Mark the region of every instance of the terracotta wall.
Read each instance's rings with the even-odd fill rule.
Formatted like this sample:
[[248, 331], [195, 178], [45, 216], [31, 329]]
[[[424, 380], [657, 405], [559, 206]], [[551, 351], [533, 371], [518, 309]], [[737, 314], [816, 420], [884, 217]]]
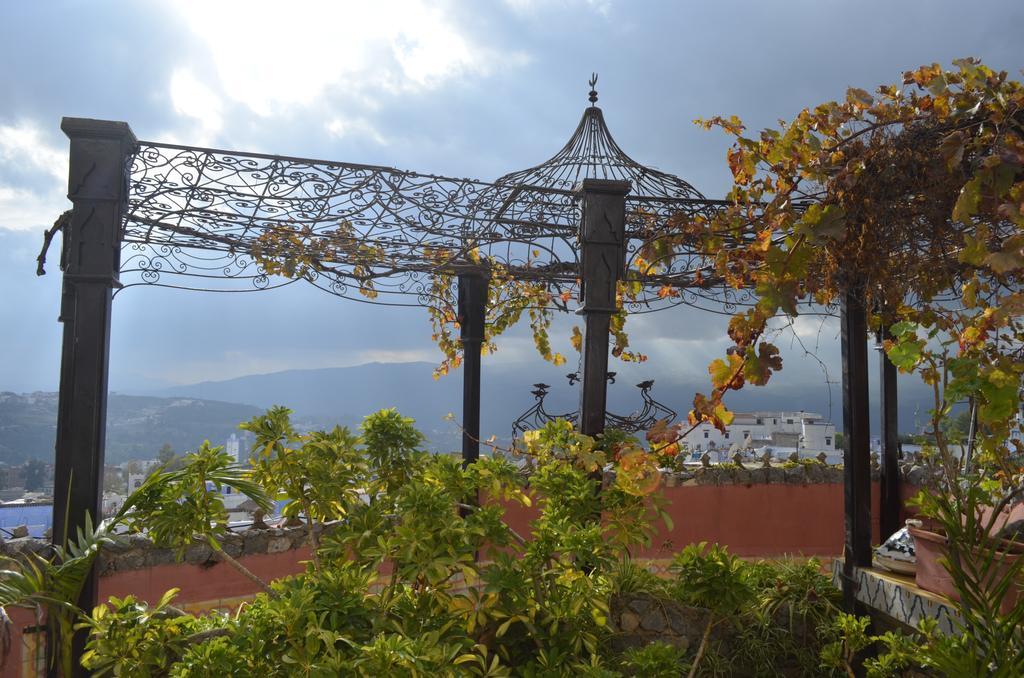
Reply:
[[[220, 608], [233, 608], [232, 602], [238, 599], [250, 597], [258, 591], [255, 584], [225, 563], [215, 563], [210, 565], [174, 564], [116, 573], [100, 578], [100, 599], [104, 600], [111, 596], [122, 597], [130, 594], [151, 602], [159, 600], [165, 591], [175, 587], [179, 589], [175, 605], [189, 611], [199, 611]], [[240, 559], [255, 575], [267, 581], [304, 571], [303, 562], [311, 559], [308, 547], [279, 553], [248, 556]]]
[[[179, 588], [180, 592], [175, 600], [176, 605], [190, 612], [201, 612], [213, 609], [233, 610], [238, 604], [256, 593], [256, 585], [224, 563], [202, 566], [182, 563], [116, 573], [100, 578], [100, 600], [105, 602], [110, 596], [123, 597], [130, 595], [155, 603], [170, 588]], [[0, 674], [0, 678], [11, 678], [41, 675], [32, 671], [32, 655], [42, 634], [32, 632], [37, 620], [27, 610], [11, 610], [14, 627], [10, 654]], [[258, 576], [267, 581], [303, 571], [302, 561], [310, 559], [309, 549], [296, 549], [280, 553], [248, 556], [242, 559], [246, 566]], [[28, 628], [29, 634], [23, 634], [22, 630]], [[42, 666], [41, 656], [36, 662]]]
[[[746, 557], [795, 555], [833, 557], [842, 555], [844, 536], [843, 485], [834, 483], [788, 484], [758, 484], [686, 485], [661, 489], [669, 504], [668, 512], [674, 524], [670, 532], [659, 523], [660, 529], [649, 548], [640, 553], [641, 558], [666, 559], [689, 543], [704, 541], [727, 545], [732, 553]], [[513, 506], [505, 513], [508, 524], [521, 534], [529, 534], [529, 521], [536, 515], [536, 510]], [[872, 486], [872, 508], [873, 540], [878, 541], [879, 486], [876, 481]]]

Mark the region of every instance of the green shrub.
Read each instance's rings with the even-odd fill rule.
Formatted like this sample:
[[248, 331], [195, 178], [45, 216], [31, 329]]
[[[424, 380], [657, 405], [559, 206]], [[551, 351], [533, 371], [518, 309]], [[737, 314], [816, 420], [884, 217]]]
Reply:
[[172, 588], [156, 605], [151, 607], [131, 596], [120, 599], [112, 596], [107, 605], [98, 606], [85, 624], [90, 634], [90, 648], [82, 657], [82, 664], [96, 675], [135, 676], [145, 677], [164, 674], [182, 655], [190, 645], [203, 639], [202, 630], [217, 625], [182, 613], [169, 605], [178, 591]]
[[[366, 418], [358, 437], [343, 429], [297, 434], [291, 427], [287, 409], [275, 408], [245, 425], [257, 435], [252, 473], [231, 465], [219, 449], [205, 446], [179, 469], [156, 475], [125, 522], [139, 530], [151, 523], [160, 541], [181, 548], [197, 536], [217, 548], [224, 524], [220, 499], [205, 490], [207, 481], [229, 484], [265, 502], [268, 495], [283, 499], [312, 526], [332, 519], [331, 529], [314, 545], [316, 557], [303, 574], [278, 580], [230, 616], [192, 617], [172, 609], [169, 596], [152, 608], [132, 599], [112, 600], [89, 616], [88, 667], [115, 675], [394, 676], [508, 676], [724, 675], [820, 675], [819, 650], [838, 636], [833, 628], [835, 592], [817, 562], [747, 563], [719, 545], [691, 544], [674, 558], [671, 579], [661, 580], [630, 559], [630, 548], [647, 544], [663, 508], [645, 489], [649, 464], [633, 438], [622, 435], [593, 440], [558, 421], [527, 437], [529, 486], [515, 460], [496, 453], [464, 468], [455, 457], [427, 455], [418, 448], [422, 438], [409, 421], [390, 409]], [[611, 649], [610, 597], [639, 591], [711, 610], [703, 636], [687, 651], [659, 642], [620, 655]], [[538, 507], [527, 534], [516, 534], [502, 519], [508, 501]], [[615, 482], [604, 486], [594, 472], [616, 457], [626, 460]]]
[[661, 641], [649, 643], [641, 648], [627, 650], [623, 655], [622, 664], [622, 669], [626, 676], [636, 676], [646, 678], [675, 678], [688, 668], [685, 663], [686, 651], [673, 645]]

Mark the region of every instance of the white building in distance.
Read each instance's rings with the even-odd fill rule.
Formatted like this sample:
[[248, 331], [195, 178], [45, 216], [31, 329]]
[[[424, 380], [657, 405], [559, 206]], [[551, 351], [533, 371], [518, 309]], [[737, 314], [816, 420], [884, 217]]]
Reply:
[[767, 447], [795, 450], [802, 456], [815, 456], [823, 451], [830, 456], [836, 451], [835, 426], [824, 420], [820, 414], [808, 412], [760, 411], [748, 413], [736, 413], [732, 422], [723, 433], [706, 421], [681, 439], [685, 451], [696, 457], [706, 452], [717, 452], [718, 457], [725, 458], [733, 449], [753, 451]]
[[247, 454], [243, 457], [241, 441], [235, 433], [232, 433], [230, 437], [227, 440], [225, 446], [225, 452], [233, 458], [240, 464], [245, 464], [248, 460]]

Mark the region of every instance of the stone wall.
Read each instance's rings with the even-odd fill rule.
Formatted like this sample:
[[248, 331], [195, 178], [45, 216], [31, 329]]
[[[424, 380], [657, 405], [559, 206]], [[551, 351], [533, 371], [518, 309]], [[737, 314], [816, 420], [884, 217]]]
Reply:
[[[157, 547], [149, 538], [142, 535], [128, 535], [105, 547], [98, 560], [97, 568], [100, 576], [107, 576], [122, 572], [175, 564], [206, 566], [214, 564], [217, 560], [210, 546], [205, 543], [197, 542], [185, 549], [180, 558], [176, 550]], [[228, 533], [221, 541], [225, 553], [237, 559], [260, 555], [280, 554], [308, 546], [308, 531], [305, 526], [276, 528], [252, 528], [237, 532]], [[0, 555], [16, 558], [27, 551], [44, 555], [49, 551], [48, 541], [30, 537], [23, 537], [4, 541], [0, 545]]]
[[[832, 466], [814, 461], [807, 461], [802, 463], [786, 464], [774, 464], [770, 466], [759, 466], [752, 463], [743, 465], [732, 463], [701, 467], [681, 472], [663, 472], [662, 481], [666, 487], [693, 485], [722, 485], [737, 484], [742, 485], [765, 484], [826, 484], [843, 482], [843, 468], [839, 466]], [[877, 481], [877, 470], [873, 478]]]
[[[252, 528], [237, 532], [228, 533], [221, 541], [222, 547], [228, 555], [238, 559], [256, 555], [278, 554], [296, 550], [308, 544], [308, 531], [304, 526], [280, 528]], [[104, 550], [99, 560], [98, 571], [102, 577], [117, 572], [141, 569], [179, 562], [177, 550], [156, 547], [149, 538], [139, 535], [133, 535], [127, 539]], [[218, 561], [209, 544], [198, 542], [184, 550], [180, 562], [192, 565], [208, 565]]]
[[[797, 462], [773, 462], [769, 464], [753, 461], [720, 464], [688, 468], [684, 471], [677, 472], [663, 471], [662, 484], [667, 487], [694, 485], [714, 485], [793, 484], [797, 485], [843, 483], [843, 465], [829, 465], [813, 459], [803, 459]], [[902, 479], [907, 485], [922, 487], [928, 482], [931, 472], [917, 460], [907, 460], [900, 468]], [[880, 469], [876, 458], [872, 458], [871, 477], [874, 482], [880, 480]]]
[[[610, 605], [611, 648], [620, 652], [635, 648], [641, 648], [653, 642], [663, 642], [683, 649], [692, 661], [701, 644], [708, 625], [710, 613], [707, 609], [690, 606], [646, 593], [627, 593], [613, 596]], [[806, 648], [812, 661], [817, 664], [816, 631], [798, 616], [789, 616], [788, 609], [784, 607], [777, 610], [768, 623], [774, 630], [768, 638], [773, 645], [781, 641], [786, 634], [796, 645]], [[745, 620], [735, 623], [719, 620], [711, 627], [706, 652], [724, 659], [734, 658], [751, 640], [743, 636]], [[798, 657], [793, 654], [793, 646], [774, 646], [776, 656], [772, 659], [775, 675], [796, 677], [807, 675]], [[764, 675], [758, 668], [741, 661], [730, 665], [728, 674], [742, 678]]]
[[675, 601], [658, 598], [646, 593], [619, 594], [612, 598], [610, 608], [610, 623], [614, 633], [611, 641], [614, 650], [620, 652], [628, 649], [642, 647], [652, 642], [661, 641], [685, 649], [698, 646], [708, 622], [709, 610], [682, 605]]

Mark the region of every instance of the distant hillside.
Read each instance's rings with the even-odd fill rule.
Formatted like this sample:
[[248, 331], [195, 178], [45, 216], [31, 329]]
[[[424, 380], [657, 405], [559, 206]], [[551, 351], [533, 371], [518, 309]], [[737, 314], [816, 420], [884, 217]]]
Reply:
[[[285, 405], [321, 425], [343, 424], [356, 427], [365, 415], [384, 407], [395, 407], [403, 414], [414, 418], [439, 452], [459, 448], [459, 429], [443, 419], [447, 413], [461, 414], [462, 373], [459, 369], [436, 381], [432, 377], [433, 364], [424, 362], [373, 363], [351, 367], [293, 370], [176, 387], [153, 392], [161, 396], [185, 396], [250, 404], [262, 408], [277, 404]], [[570, 386], [565, 378], [566, 369], [539, 363], [527, 370], [484, 364], [482, 383], [482, 435], [508, 439], [512, 421], [533, 404], [532, 384], [541, 380], [553, 386], [546, 404], [548, 412], [568, 412], [578, 409], [579, 386]], [[831, 410], [827, 390], [820, 384], [787, 387], [777, 381], [767, 388], [748, 387], [729, 396], [727, 402], [736, 411], [784, 409], [813, 411], [829, 418], [842, 429], [842, 397], [840, 384], [833, 384]], [[684, 420], [696, 390], [706, 390], [707, 384], [672, 380], [651, 365], [625, 366], [618, 364], [619, 376], [609, 390], [609, 410], [626, 415], [642, 405], [635, 383], [655, 377], [654, 397], [677, 411]], [[915, 412], [927, 413], [927, 391], [918, 383], [901, 379], [900, 418], [902, 430], [912, 431]], [[877, 432], [878, 417], [872, 404], [872, 429]]]
[[[461, 449], [461, 431], [454, 423], [446, 420], [447, 413], [462, 414], [463, 373], [459, 369], [436, 381], [432, 376], [435, 364], [424, 362], [372, 363], [351, 367], [292, 370], [168, 388], [154, 391], [154, 395], [189, 397], [244, 403], [262, 408], [283, 404], [319, 426], [344, 425], [356, 428], [365, 416], [382, 408], [396, 408], [399, 412], [416, 420], [417, 427], [427, 435], [431, 450], [444, 452]], [[529, 371], [484, 365], [482, 380], [481, 432], [484, 439], [494, 436], [502, 442], [510, 437], [512, 422], [535, 402], [532, 392], [534, 382], [543, 381], [553, 385], [546, 405], [549, 412], [562, 413], [578, 408], [579, 386], [570, 386], [565, 378], [566, 369], [541, 364]], [[609, 408], [616, 412], [627, 413], [642, 405], [633, 382], [648, 378], [646, 370], [640, 379], [623, 378], [609, 389]], [[654, 396], [670, 398], [680, 411], [693, 396], [692, 387], [659, 380]]]
[[[249, 404], [264, 409], [274, 405], [284, 405], [319, 426], [345, 425], [356, 428], [366, 415], [384, 408], [395, 408], [404, 415], [415, 419], [419, 428], [427, 435], [434, 451], [450, 451], [460, 447], [459, 429], [444, 418], [449, 412], [461, 412], [462, 392], [461, 372], [435, 381], [432, 376], [434, 365], [425, 362], [373, 363], [350, 367], [283, 371], [269, 374], [251, 375], [223, 381], [201, 383], [158, 390], [153, 395], [192, 397]], [[485, 415], [485, 428], [506, 436], [511, 419], [530, 405], [529, 382], [514, 385], [497, 373], [491, 373], [484, 379], [484, 397], [488, 405], [485, 409], [495, 417]]]
[[[374, 363], [351, 367], [285, 371], [168, 388], [142, 395], [112, 395], [109, 408], [107, 458], [113, 464], [129, 458], [151, 458], [165, 442], [178, 451], [193, 448], [206, 438], [221, 445], [239, 424], [276, 403], [295, 410], [299, 428], [341, 425], [357, 428], [365, 415], [390, 406], [415, 419], [435, 452], [459, 450], [461, 433], [455, 424], [444, 419], [447, 413], [461, 414], [462, 378], [461, 370], [439, 380], [432, 379], [433, 364], [422, 362], [403, 363]], [[509, 438], [512, 421], [534, 403], [530, 385], [541, 380], [553, 385], [546, 408], [555, 414], [577, 410], [579, 386], [570, 387], [563, 375], [567, 370], [541, 364], [529, 371], [485, 365], [482, 383], [482, 438], [494, 435], [502, 442]], [[0, 392], [0, 461], [16, 464], [32, 458], [52, 460], [56, 414], [56, 393], [21, 395]], [[730, 396], [727, 402], [736, 411], [783, 409], [817, 411], [842, 428], [840, 385], [833, 386], [830, 412], [827, 391], [820, 386], [787, 389], [777, 383], [764, 390], [750, 387]], [[646, 365], [622, 368], [616, 383], [609, 388], [609, 410], [625, 415], [642, 405], [634, 383], [657, 376], [653, 396], [685, 417], [695, 392], [707, 384], [684, 383], [659, 374], [654, 368]], [[927, 413], [927, 392], [920, 386], [901, 380], [900, 419], [902, 431], [912, 432], [914, 419]], [[872, 404], [872, 430], [877, 433], [878, 412]]]
[[[167, 398], [111, 394], [108, 406], [106, 461], [113, 464], [132, 459], [154, 458], [162, 445], [168, 443], [177, 452], [193, 449], [206, 439], [221, 445], [237, 428], [238, 423], [249, 419], [261, 410], [249, 405], [192, 398]], [[3, 391], [0, 395], [0, 460], [9, 464], [19, 464], [30, 459], [53, 460], [57, 410], [57, 393], [16, 394]]]
[[249, 404], [262, 408], [281, 404], [309, 416], [334, 418], [343, 423], [360, 421], [368, 413], [386, 407], [394, 407], [403, 412], [417, 412], [425, 420], [441, 419], [456, 402], [461, 403], [461, 380], [458, 374], [437, 381], [432, 378], [433, 365], [425, 362], [404, 363], [371, 363], [352, 367], [294, 370], [246, 376], [222, 381], [212, 381], [157, 390], [152, 394], [167, 397], [191, 397]]

